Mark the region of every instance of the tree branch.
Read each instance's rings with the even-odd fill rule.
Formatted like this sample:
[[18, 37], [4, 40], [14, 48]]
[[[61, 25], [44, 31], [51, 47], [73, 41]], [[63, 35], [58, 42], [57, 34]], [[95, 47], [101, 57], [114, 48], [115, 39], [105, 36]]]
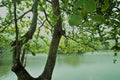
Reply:
[[[32, 11], [33, 13], [32, 22], [28, 31], [29, 32], [25, 32], [27, 33], [23, 36], [22, 37], [20, 41], [18, 42], [22, 45], [21, 46], [28, 42], [31, 38], [32, 40], [32, 37], [36, 29], [37, 23], [37, 19], [38, 13], [37, 9], [38, 5], [38, 0], [35, 0], [33, 6]], [[11, 46], [15, 46], [16, 45], [16, 41], [14, 41], [11, 45]]]
[[32, 7], [31, 9], [27, 11], [24, 13], [19, 17], [18, 18], [17, 20], [21, 19], [28, 13], [32, 11]]
[[[49, 22], [48, 16], [45, 10], [42, 5], [41, 3], [40, 5], [43, 10], [45, 17], [47, 21], [50, 25], [50, 26], [54, 27], [53, 26], [50, 21]], [[48, 1], [49, 3], [49, 0], [45, 0]], [[52, 5], [52, 2], [51, 3]]]
[[19, 60], [20, 56], [20, 48], [19, 50], [20, 46], [18, 42], [20, 40], [18, 39], [19, 33], [19, 31], [17, 23], [17, 3], [15, 2], [13, 2], [14, 10], [14, 17], [15, 31], [15, 36], [16, 34], [15, 38], [16, 42], [14, 43], [16, 44], [14, 48], [13, 59], [13, 65], [15, 66]]
[[9, 3], [4, 3], [6, 4], [0, 4], [0, 7], [3, 7], [7, 5]]
[[41, 76], [38, 77], [41, 78], [42, 77], [43, 79], [43, 77], [47, 80], [51, 80], [53, 71], [54, 69], [55, 64], [56, 60], [57, 52], [60, 40], [62, 36], [61, 32], [62, 30], [62, 22], [61, 13], [60, 9], [59, 0], [52, 0], [52, 5], [53, 15], [58, 16], [58, 20], [57, 18], [56, 23], [54, 26], [54, 31], [51, 43], [49, 51], [49, 53], [45, 67], [43, 72]]
[[46, 19], [42, 22], [39, 20], [42, 24], [40, 26], [38, 29], [37, 37], [36, 38], [38, 39], [40, 31], [40, 28], [45, 25], [43, 24], [46, 22]]
[[[5, 30], [6, 28], [11, 25], [14, 20], [15, 19], [13, 19], [9, 21], [6, 25], [0, 32], [6, 31]], [[17, 18], [17, 20], [21, 19], [27, 14], [33, 10], [31, 9], [27, 11]], [[1, 25], [1, 27], [2, 27], [2, 26]]]
[[45, 17], [47, 21], [50, 25], [50, 26], [54, 27], [53, 26], [49, 20], [47, 16], [47, 14], [44, 8], [44, 11], [43, 11], [45, 15]]
[[[11, 25], [14, 20], [14, 19], [10, 21], [6, 24], [6, 25], [0, 32], [6, 31], [5, 30], [6, 28]], [[1, 27], [2, 27], [2, 26], [1, 25]]]
[[25, 40], [22, 40], [22, 44], [23, 44], [27, 43], [31, 38], [32, 40], [32, 37], [36, 29], [37, 23], [37, 19], [38, 13], [37, 9], [38, 5], [38, 0], [35, 0], [33, 6], [32, 10], [33, 14], [32, 22], [28, 31], [22, 38], [25, 38]]

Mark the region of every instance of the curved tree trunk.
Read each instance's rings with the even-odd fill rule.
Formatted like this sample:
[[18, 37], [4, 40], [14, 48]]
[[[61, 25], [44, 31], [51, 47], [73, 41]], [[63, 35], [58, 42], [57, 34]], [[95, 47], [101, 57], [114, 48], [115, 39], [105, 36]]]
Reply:
[[54, 26], [54, 31], [53, 36], [50, 47], [49, 52], [49, 53], [46, 65], [42, 74], [39, 78], [41, 78], [41, 77], [47, 80], [51, 80], [52, 75], [54, 68], [56, 60], [57, 53], [56, 55], [57, 51], [61, 37], [64, 33], [64, 31], [62, 29], [62, 23], [61, 14], [59, 6], [59, 0], [52, 0], [52, 4], [53, 14], [54, 15], [58, 17], [58, 19], [55, 25]]

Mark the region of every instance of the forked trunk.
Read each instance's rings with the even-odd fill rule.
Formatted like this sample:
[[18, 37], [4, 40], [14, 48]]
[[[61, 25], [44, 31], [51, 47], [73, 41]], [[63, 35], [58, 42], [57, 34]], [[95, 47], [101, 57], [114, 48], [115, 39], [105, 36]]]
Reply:
[[[50, 47], [49, 52], [48, 58], [43, 72], [38, 78], [33, 78], [26, 70], [21, 63], [19, 59], [18, 59], [16, 64], [13, 66], [12, 71], [15, 72], [18, 78], [18, 80], [51, 80], [53, 71], [54, 69], [55, 63], [56, 61], [57, 51], [61, 37], [64, 33], [64, 31], [62, 29], [62, 22], [60, 10], [59, 5], [59, 0], [52, 0], [52, 4], [53, 14], [54, 15], [58, 17], [56, 21], [56, 24], [54, 26], [54, 31], [53, 36]], [[31, 31], [30, 31], [23, 37], [25, 37], [29, 36], [29, 35]], [[27, 41], [29, 40], [28, 38]], [[20, 48], [22, 47], [18, 47]], [[22, 49], [18, 49], [20, 50]]]

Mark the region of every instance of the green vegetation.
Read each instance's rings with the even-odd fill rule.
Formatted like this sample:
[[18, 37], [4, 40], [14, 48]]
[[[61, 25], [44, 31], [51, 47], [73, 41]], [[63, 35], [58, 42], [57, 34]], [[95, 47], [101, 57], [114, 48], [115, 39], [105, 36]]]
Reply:
[[[34, 56], [35, 53], [49, 53], [48, 59], [44, 70], [42, 75], [37, 79], [42, 80], [48, 79], [46, 80], [51, 80], [51, 76], [53, 71], [56, 59], [56, 54], [58, 50], [58, 53], [80, 53], [90, 51], [101, 50], [110, 49], [119, 50], [120, 48], [119, 37], [120, 39], [120, 1], [118, 0], [45, 0], [47, 1], [41, 0], [28, 0], [30, 1], [24, 0], [1, 0], [0, 3], [0, 9], [4, 10], [7, 12], [0, 14], [0, 46], [8, 46], [13, 48], [13, 70], [16, 74], [17, 75], [19, 74], [18, 79], [21, 75], [22, 76], [22, 80], [26, 79], [34, 80], [26, 71], [24, 68], [24, 57], [27, 51], [31, 52]], [[25, 75], [24, 77], [17, 71], [16, 71], [19, 66], [22, 70]]]
[[[71, 1], [65, 0], [60, 3], [61, 7], [61, 11], [63, 22], [63, 27], [66, 33], [63, 37], [60, 44], [59, 49], [61, 51], [64, 53], [72, 53], [72, 52], [80, 50], [84, 52], [88, 51], [92, 51], [102, 49], [110, 49], [112, 46], [109, 45], [109, 41], [111, 40], [116, 40], [116, 38], [119, 38], [120, 32], [119, 26], [120, 22], [119, 9], [119, 1], [107, 0], [101, 1], [103, 0], [95, 0], [97, 1], [91, 0], [81, 0]], [[33, 35], [33, 39], [28, 42], [25, 46], [26, 49], [31, 52], [38, 53], [48, 53], [48, 52], [53, 31], [53, 26], [56, 22], [57, 16], [54, 16], [52, 13], [50, 2], [46, 2], [42, 1], [40, 3], [39, 1], [39, 6], [38, 11], [39, 9], [38, 20], [38, 25], [35, 34]], [[1, 9], [6, 9], [7, 14], [5, 16], [1, 16], [0, 19], [0, 25], [1, 23], [0, 30], [0, 45], [3, 46], [11, 46], [9, 45], [14, 39], [15, 41], [15, 30], [13, 21], [14, 23], [13, 17], [14, 17], [13, 13], [13, 9], [12, 2], [8, 0], [2, 0], [1, 3]], [[32, 1], [21, 1], [17, 7], [18, 26], [19, 30], [19, 37], [23, 36], [28, 29], [31, 22], [31, 9]], [[112, 41], [113, 45], [114, 45], [113, 41]], [[5, 43], [7, 42], [8, 44]]]

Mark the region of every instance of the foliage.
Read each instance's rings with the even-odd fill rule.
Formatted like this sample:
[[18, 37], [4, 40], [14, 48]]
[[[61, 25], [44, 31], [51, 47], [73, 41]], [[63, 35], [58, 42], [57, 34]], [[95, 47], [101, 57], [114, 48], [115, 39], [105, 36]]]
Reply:
[[[120, 26], [120, 1], [116, 0], [62, 0], [60, 1], [61, 15], [63, 20], [63, 24], [62, 24], [65, 31], [64, 39], [63, 37], [62, 39], [59, 48], [59, 50], [64, 52], [65, 53], [71, 53], [79, 51], [92, 51], [100, 49], [103, 49], [107, 47], [110, 48], [109, 46], [110, 40], [114, 40], [119, 39], [120, 33], [119, 24]], [[56, 20], [60, 17], [59, 16], [55, 16], [52, 11], [51, 2], [49, 1], [40, 0], [39, 2], [39, 6], [38, 11], [39, 11], [38, 18], [38, 23], [37, 29], [33, 37], [33, 40], [30, 40], [26, 45], [27, 50], [37, 53], [44, 52], [48, 52], [53, 31], [53, 25], [56, 24]], [[0, 3], [0, 8], [5, 7], [7, 12], [6, 16], [0, 16], [0, 45], [5, 46], [9, 46], [9, 45], [15, 38], [14, 36], [15, 34], [13, 14], [13, 6], [11, 0], [1, 0]], [[31, 18], [32, 0], [28, 1], [24, 0], [17, 2], [17, 13], [19, 32], [19, 38], [20, 38], [27, 32], [29, 27], [31, 23]], [[119, 42], [117, 42], [117, 45], [119, 45]], [[8, 43], [7, 45], [6, 42]]]
[[[119, 24], [120, 26], [120, 1], [118, 0], [45, 0], [47, 1], [41, 0], [30, 0], [29, 2], [25, 0], [4, 0], [0, 1], [0, 8], [4, 8], [6, 12], [5, 16], [0, 16], [0, 40], [3, 47], [3, 43], [9, 42], [13, 49], [13, 64], [12, 71], [17, 75], [18, 79], [19, 80], [51, 80], [52, 75], [56, 60], [57, 49], [59, 54], [60, 53], [82, 53], [88, 51], [92, 51], [100, 49], [109, 49], [110, 41], [110, 40], [114, 40], [115, 44], [113, 45], [112, 49], [116, 50], [120, 49], [119, 39], [120, 33]], [[26, 64], [25, 58], [26, 50], [28, 53], [28, 51], [35, 55], [35, 53], [49, 52], [45, 67], [42, 73], [38, 78], [34, 78], [27, 72], [25, 68], [24, 68]], [[63, 37], [61, 41], [61, 39], [62, 35]]]

